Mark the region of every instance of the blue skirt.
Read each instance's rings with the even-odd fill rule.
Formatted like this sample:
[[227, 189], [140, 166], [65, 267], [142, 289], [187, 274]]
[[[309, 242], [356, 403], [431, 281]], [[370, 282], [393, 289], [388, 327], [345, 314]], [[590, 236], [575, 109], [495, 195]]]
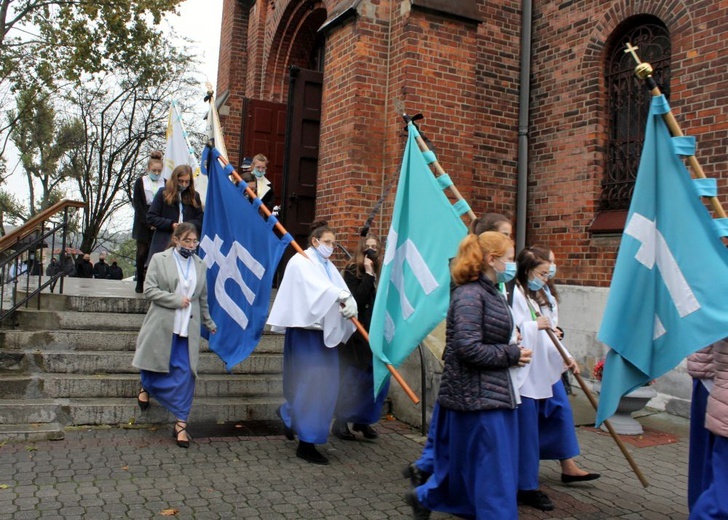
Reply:
[[281, 417], [287, 427], [294, 429], [301, 441], [317, 444], [326, 443], [329, 433], [330, 425], [335, 409], [339, 387], [339, 356], [335, 348], [327, 348], [323, 342], [323, 331], [297, 328], [287, 328], [285, 335], [283, 369], [283, 388], [285, 401], [280, 409]]
[[728, 438], [720, 436], [715, 436], [711, 460], [712, 460], [712, 471], [713, 479], [709, 486], [698, 498], [690, 512], [689, 520], [723, 520], [728, 519], [728, 501], [726, 498], [728, 495]]
[[434, 438], [436, 433], [439, 411], [440, 410], [439, 401], [436, 402], [433, 408], [433, 413], [425, 445], [420, 458], [415, 463], [418, 469], [428, 474], [432, 474], [434, 471]]
[[712, 480], [712, 472], [711, 457], [715, 438], [714, 434], [705, 428], [705, 422], [707, 403], [709, 392], [700, 380], [694, 378], [690, 420], [689, 450], [688, 487], [688, 507], [690, 511], [698, 498], [708, 487]]
[[485, 519], [518, 519], [517, 500], [517, 467], [518, 451], [517, 418], [514, 410], [490, 410], [475, 412], [464, 412], [440, 408], [435, 424], [433, 444], [434, 462], [434, 473], [425, 484], [416, 489], [419, 501], [427, 508], [468, 518]]
[[580, 451], [574, 423], [572, 408], [562, 380], [558, 380], [552, 387], [553, 394], [551, 398], [538, 400], [538, 424], [539, 456], [540, 460], [562, 460], [572, 458], [579, 455]]
[[388, 393], [390, 380], [388, 379], [376, 399], [373, 398], [374, 391], [373, 384], [373, 369], [372, 364], [365, 370], [350, 364], [342, 365], [340, 367], [340, 382], [338, 398], [336, 403], [335, 418], [340, 421], [361, 424], [374, 424], [380, 420], [383, 406]]
[[164, 373], [141, 370], [141, 383], [143, 388], [148, 391], [151, 396], [180, 421], [187, 421], [192, 404], [195, 387], [195, 379], [190, 366], [188, 338], [174, 334], [172, 340], [169, 373]]

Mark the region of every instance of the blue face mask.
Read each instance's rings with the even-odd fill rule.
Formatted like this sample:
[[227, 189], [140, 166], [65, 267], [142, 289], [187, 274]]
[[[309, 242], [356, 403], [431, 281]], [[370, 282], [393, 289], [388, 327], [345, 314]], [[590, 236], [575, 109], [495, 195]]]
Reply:
[[549, 274], [548, 272], [549, 279], [550, 279], [554, 278], [557, 271], [557, 269], [556, 265], [557, 264], [551, 263], [549, 269]]
[[512, 280], [516, 276], [517, 270], [517, 266], [516, 262], [503, 262], [505, 267], [504, 271], [500, 271], [496, 270], [496, 277], [498, 283], [506, 283]]
[[545, 282], [539, 277], [532, 279], [529, 280], [528, 285], [529, 289], [533, 291], [537, 291], [543, 288], [545, 284]]
[[161, 174], [153, 173], [151, 172], [148, 174], [151, 180], [157, 182], [160, 177]]
[[261, 178], [266, 175], [264, 174], [267, 173], [263, 170], [257, 169], [258, 168], [254, 169], [253, 170], [254, 175], [258, 178]]

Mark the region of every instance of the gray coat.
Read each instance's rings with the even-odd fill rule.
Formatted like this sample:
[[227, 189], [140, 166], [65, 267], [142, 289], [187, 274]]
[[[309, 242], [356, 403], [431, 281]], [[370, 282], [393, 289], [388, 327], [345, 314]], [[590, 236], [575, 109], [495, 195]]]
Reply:
[[[172, 247], [153, 256], [150, 262], [144, 284], [144, 295], [151, 303], [137, 339], [136, 350], [132, 365], [137, 368], [150, 371], [168, 373], [170, 360], [175, 311], [180, 308], [183, 297], [175, 292], [179, 279]], [[201, 318], [207, 330], [215, 330], [216, 326], [210, 315], [207, 301], [206, 264], [198, 256], [192, 255], [198, 279], [191, 300], [192, 306], [189, 329], [189, 356], [191, 369], [196, 378], [199, 356]]]

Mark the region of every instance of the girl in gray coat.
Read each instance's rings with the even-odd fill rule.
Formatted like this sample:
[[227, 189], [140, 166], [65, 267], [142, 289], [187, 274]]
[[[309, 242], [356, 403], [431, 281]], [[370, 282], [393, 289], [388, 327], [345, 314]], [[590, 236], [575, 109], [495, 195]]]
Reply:
[[210, 315], [207, 301], [206, 264], [194, 254], [198, 244], [198, 232], [192, 223], [180, 223], [175, 229], [168, 249], [154, 255], [151, 259], [144, 284], [144, 295], [151, 303], [137, 340], [136, 351], [132, 365], [141, 370], [141, 388], [137, 403], [143, 411], [149, 408], [151, 395], [177, 418], [173, 434], [179, 447], [189, 448], [189, 437], [186, 430], [193, 397], [198, 366], [201, 322], [212, 333], [216, 333], [216, 326]]

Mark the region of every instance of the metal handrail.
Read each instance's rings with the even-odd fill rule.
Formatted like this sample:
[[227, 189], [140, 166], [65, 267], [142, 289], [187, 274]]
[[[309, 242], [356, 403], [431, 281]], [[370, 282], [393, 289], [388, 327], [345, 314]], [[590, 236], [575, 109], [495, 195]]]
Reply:
[[[66, 258], [66, 239], [69, 222], [69, 209], [74, 208], [86, 208], [86, 204], [78, 201], [62, 200], [31, 218], [26, 223], [4, 236], [0, 238], [0, 323], [5, 322], [6, 318], [22, 306], [26, 306], [31, 299], [37, 296], [37, 305], [40, 310], [42, 290], [49, 286], [53, 289], [60, 278], [59, 294], [63, 292], [63, 280], [65, 276], [64, 262], [60, 261], [62, 269], [43, 282], [43, 251], [48, 245], [45, 239], [51, 239], [51, 257], [56, 241], [56, 233], [61, 232], [61, 260]], [[25, 296], [18, 300], [18, 287], [24, 278]], [[10, 306], [6, 307], [6, 288], [11, 288]], [[58, 223], [50, 220], [62, 212], [62, 222]], [[30, 279], [37, 276], [38, 284], [31, 289]], [[40, 251], [39, 258], [30, 257], [36, 251]]]

